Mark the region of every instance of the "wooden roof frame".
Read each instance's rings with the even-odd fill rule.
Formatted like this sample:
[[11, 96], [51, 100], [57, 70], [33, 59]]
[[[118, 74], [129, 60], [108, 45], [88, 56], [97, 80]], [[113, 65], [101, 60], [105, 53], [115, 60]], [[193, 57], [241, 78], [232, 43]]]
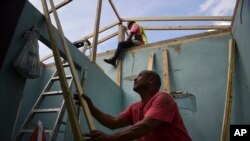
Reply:
[[[97, 45], [114, 37], [118, 35], [119, 33], [118, 31], [103, 38], [99, 40], [98, 39], [98, 34], [108, 30], [116, 26], [123, 25], [124, 22], [135, 21], [151, 22], [154, 21], [231, 21], [231, 25], [206, 25], [184, 26], [180, 26], [182, 25], [176, 26], [145, 26], [144, 29], [147, 30], [227, 30], [229, 29], [231, 31], [238, 4], [239, 4], [239, 0], [237, 0], [234, 10], [234, 12], [233, 16], [189, 16], [167, 17], [144, 17], [126, 18], [122, 18], [119, 14], [112, 0], [108, 0], [118, 20], [112, 23], [101, 28], [99, 28], [100, 22], [100, 17], [102, 4], [102, 0], [98, 0], [97, 4], [96, 15], [94, 31], [93, 33], [89, 34], [82, 38], [72, 43], [81, 42], [82, 42], [93, 37], [93, 41], [92, 46], [88, 47], [93, 49], [92, 50], [92, 56], [91, 60], [95, 63], [96, 57]], [[68, 3], [72, 1], [73, 0], [64, 0], [64, 1], [56, 6], [56, 9], [60, 8]], [[41, 59], [41, 61], [44, 61], [48, 59], [54, 55], [48, 55]]]

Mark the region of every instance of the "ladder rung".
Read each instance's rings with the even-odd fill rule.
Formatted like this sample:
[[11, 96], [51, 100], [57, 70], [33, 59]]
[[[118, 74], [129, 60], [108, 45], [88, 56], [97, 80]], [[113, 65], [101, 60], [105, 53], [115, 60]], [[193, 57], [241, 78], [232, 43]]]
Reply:
[[64, 62], [63, 67], [68, 67], [69, 65], [69, 63], [65, 63]]
[[49, 92], [43, 92], [42, 96], [43, 94], [43, 96], [54, 95], [59, 95], [63, 93], [62, 91], [51, 91]]
[[47, 109], [36, 109], [32, 110], [32, 112], [41, 113], [45, 113], [54, 112], [58, 112], [62, 109], [58, 108], [51, 108]]
[[[57, 76], [52, 78], [50, 79], [52, 80], [59, 80], [59, 77]], [[67, 79], [72, 78], [72, 75], [66, 75], [66, 77]]]
[[[34, 131], [34, 129], [22, 129], [21, 132], [24, 133], [33, 133]], [[54, 131], [50, 129], [46, 129], [45, 128], [44, 133], [49, 134], [47, 133], [52, 133]]]

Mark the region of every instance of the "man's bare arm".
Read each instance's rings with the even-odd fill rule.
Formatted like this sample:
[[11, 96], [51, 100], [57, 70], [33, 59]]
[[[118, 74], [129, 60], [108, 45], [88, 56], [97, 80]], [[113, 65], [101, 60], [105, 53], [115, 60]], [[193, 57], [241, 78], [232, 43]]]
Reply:
[[[110, 129], [115, 129], [123, 127], [130, 125], [130, 123], [127, 118], [124, 117], [119, 115], [118, 117], [115, 117], [105, 113], [98, 109], [92, 102], [90, 98], [85, 95], [83, 95], [83, 99], [85, 99], [89, 107], [91, 113], [94, 118], [103, 125]], [[79, 99], [78, 95], [74, 95], [74, 99], [76, 100], [76, 104], [80, 105], [79, 104]]]
[[145, 117], [143, 120], [137, 123], [130, 128], [126, 130], [123, 132], [118, 133], [113, 135], [111, 135], [114, 141], [123, 141], [134, 140], [139, 138], [149, 133], [150, 132], [162, 122], [162, 121], [156, 119]]

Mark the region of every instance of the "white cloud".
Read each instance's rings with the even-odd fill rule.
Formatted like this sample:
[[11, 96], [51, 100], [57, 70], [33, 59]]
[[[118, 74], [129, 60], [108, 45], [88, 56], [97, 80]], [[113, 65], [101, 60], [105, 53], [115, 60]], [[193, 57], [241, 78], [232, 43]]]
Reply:
[[205, 12], [209, 10], [210, 7], [211, 9], [212, 5], [214, 5], [215, 0], [208, 0], [206, 1], [200, 5], [200, 12]]
[[232, 15], [233, 13], [234, 8], [235, 6], [236, 0], [206, 0], [205, 2], [200, 5], [199, 9], [199, 13], [201, 13], [205, 15], [216, 16], [221, 16]]

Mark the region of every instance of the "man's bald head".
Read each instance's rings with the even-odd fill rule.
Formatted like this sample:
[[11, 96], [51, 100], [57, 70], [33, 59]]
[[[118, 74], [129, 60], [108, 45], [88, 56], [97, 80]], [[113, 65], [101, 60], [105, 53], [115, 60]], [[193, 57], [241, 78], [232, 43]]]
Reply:
[[149, 75], [149, 76], [154, 78], [155, 80], [155, 87], [156, 85], [159, 90], [161, 86], [161, 79], [159, 75], [155, 72], [154, 71], [146, 70], [147, 75]]

